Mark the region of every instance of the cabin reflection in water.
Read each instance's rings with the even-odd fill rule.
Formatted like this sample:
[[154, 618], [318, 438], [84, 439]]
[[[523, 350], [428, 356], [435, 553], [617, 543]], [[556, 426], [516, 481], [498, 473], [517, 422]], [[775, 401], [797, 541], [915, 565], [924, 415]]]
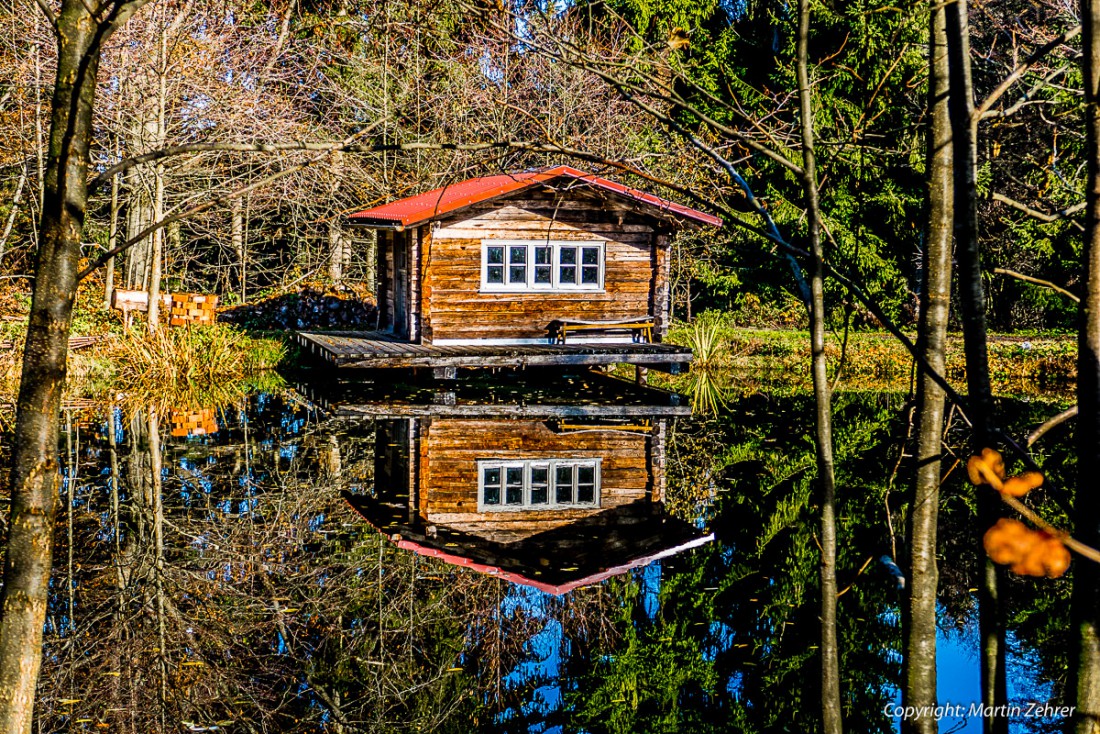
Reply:
[[539, 419], [446, 416], [378, 419], [374, 494], [346, 494], [347, 500], [365, 519], [402, 548], [558, 595], [588, 585], [713, 540], [713, 536], [664, 512], [666, 417], [613, 420], [570, 417]]

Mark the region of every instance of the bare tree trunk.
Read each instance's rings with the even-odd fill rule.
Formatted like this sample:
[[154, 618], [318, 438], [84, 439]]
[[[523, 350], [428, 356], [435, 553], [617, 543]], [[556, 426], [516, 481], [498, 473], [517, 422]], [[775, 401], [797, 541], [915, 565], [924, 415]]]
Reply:
[[[38, 194], [37, 199], [38, 209], [40, 213], [44, 207], [45, 189], [46, 161], [44, 151], [42, 111], [41, 96], [42, 89], [41, 66], [41, 44], [35, 43], [32, 47], [32, 54], [34, 61], [35, 111], [34, 117], [35, 139], [35, 155], [36, 161]], [[34, 32], [35, 38], [39, 38], [40, 16], [36, 15]]]
[[154, 539], [155, 551], [154, 582], [156, 601], [156, 614], [158, 641], [158, 653], [159, 689], [158, 694], [160, 731], [166, 731], [166, 715], [168, 695], [168, 671], [165, 604], [164, 573], [164, 521], [162, 473], [163, 467], [163, 458], [161, 452], [159, 418], [154, 408], [148, 408], [149, 449], [150, 457]]
[[825, 323], [823, 288], [824, 268], [819, 197], [814, 146], [813, 111], [809, 76], [808, 41], [810, 18], [809, 0], [799, 0], [799, 24], [797, 48], [797, 79], [799, 96], [804, 179], [810, 247], [812, 256], [810, 314], [813, 386], [815, 399], [815, 434], [821, 514], [821, 696], [823, 727], [824, 734], [839, 734], [843, 731], [839, 677], [839, 655], [836, 630], [837, 607], [835, 485], [832, 433], [831, 393], [827, 375], [824, 339]]
[[52, 118], [40, 225], [41, 239], [36, 266], [34, 291], [24, 353], [12, 455], [10, 523], [0, 607], [0, 729], [4, 734], [30, 734], [51, 568], [58, 484], [59, 407], [66, 370], [67, 344], [75, 292], [84, 211], [93, 101], [99, 56], [95, 26], [81, 2], [65, 2], [58, 23], [58, 69], [52, 101]]
[[246, 280], [247, 276], [246, 265], [246, 256], [244, 246], [244, 239], [243, 204], [239, 197], [230, 202], [231, 217], [230, 228], [231, 245], [238, 261], [240, 277], [239, 282], [242, 303], [243, 303], [246, 290]]
[[[110, 221], [109, 225], [108, 252], [118, 245], [119, 196], [119, 175], [112, 176], [111, 190]], [[115, 258], [111, 257], [107, 263], [105, 277], [105, 298], [104, 307], [109, 310], [112, 305], [115, 275]]]
[[[334, 285], [339, 285], [343, 281], [345, 261], [348, 255], [345, 235], [341, 218], [338, 213], [330, 217], [328, 223], [329, 255], [329, 273], [330, 279]], [[330, 193], [330, 201], [334, 206], [338, 206], [338, 195], [343, 176], [343, 154], [338, 152], [332, 156], [331, 167], [333, 182]]]
[[[152, 234], [152, 254], [148, 287], [148, 298], [147, 325], [150, 332], [155, 331], [160, 326], [160, 296], [165, 234], [162, 226]], [[155, 145], [159, 148], [164, 146], [167, 138], [166, 121], [167, 91], [166, 87], [167, 67], [167, 21], [162, 14], [158, 36], [158, 73], [157, 110], [155, 136]], [[165, 189], [164, 166], [159, 164], [154, 166], [153, 222], [159, 222], [164, 219], [165, 205]]]
[[[1083, 0], [1081, 7], [1083, 38], [1082, 60], [1086, 100], [1086, 152], [1087, 162], [1086, 213], [1082, 275], [1084, 296], [1080, 304], [1078, 375], [1077, 383], [1079, 412], [1076, 434], [1077, 445], [1078, 477], [1075, 501], [1075, 537], [1094, 547], [1100, 547], [1100, 499], [1095, 486], [1100, 466], [1100, 9], [1093, 0]], [[1080, 560], [1075, 564], [1071, 608], [1074, 649], [1069, 690], [1076, 706], [1071, 730], [1077, 734], [1097, 734], [1100, 730], [1100, 565]]]
[[[968, 8], [966, 0], [946, 4], [946, 24], [950, 71], [949, 104], [952, 132], [955, 191], [955, 233], [959, 274], [959, 294], [963, 325], [970, 417], [973, 427], [973, 449], [975, 453], [994, 444], [992, 391], [989, 377], [985, 304], [978, 239], [977, 203], [977, 123], [974, 112], [974, 97], [971, 77]], [[1000, 591], [1005, 588], [1003, 567], [993, 564], [980, 547], [984, 533], [1000, 517], [1001, 503], [992, 492], [979, 489], [976, 540], [984, 564], [979, 587], [979, 628], [982, 655], [981, 670], [982, 702], [995, 713], [983, 721], [986, 734], [1008, 734], [1008, 718], [999, 714], [1007, 704], [1004, 637], [1004, 609]]]
[[27, 180], [27, 169], [24, 167], [17, 184], [16, 190], [12, 202], [12, 207], [8, 217], [5, 223], [4, 229], [0, 236], [0, 261], [3, 258], [7, 241], [10, 234], [16, 218], [24, 187]]
[[[909, 570], [910, 580], [907, 606], [903, 606], [905, 638], [903, 704], [928, 711], [937, 705], [936, 648], [936, 609], [938, 582], [936, 555], [942, 436], [945, 399], [943, 389], [923, 370], [918, 385], [918, 423], [917, 470], [908, 523]], [[929, 80], [929, 104], [931, 123], [927, 139], [928, 151], [929, 216], [922, 282], [918, 346], [928, 367], [940, 375], [945, 373], [946, 333], [950, 307], [954, 209], [951, 130], [948, 106], [949, 74], [945, 9], [937, 0], [930, 2]], [[939, 730], [935, 716], [919, 716], [902, 720], [903, 732], [934, 734]]]
[[34, 289], [23, 359], [12, 454], [10, 517], [0, 610], [0, 734], [30, 734], [31, 730], [53, 551], [53, 533], [57, 507], [59, 412], [80, 254], [80, 242], [87, 199], [87, 179], [94, 99], [102, 43], [146, 1], [106, 2], [101, 8], [108, 21], [98, 22], [81, 0], [63, 0], [59, 16], [51, 19], [57, 30], [57, 72], [51, 104], [51, 124], [45, 172]]
[[[147, 326], [149, 331], [153, 332], [160, 327], [160, 293], [163, 252], [164, 231], [162, 227], [152, 234], [152, 254], [149, 268]], [[154, 200], [154, 222], [163, 219], [164, 209], [164, 185], [162, 172], [159, 166], [156, 174]]]

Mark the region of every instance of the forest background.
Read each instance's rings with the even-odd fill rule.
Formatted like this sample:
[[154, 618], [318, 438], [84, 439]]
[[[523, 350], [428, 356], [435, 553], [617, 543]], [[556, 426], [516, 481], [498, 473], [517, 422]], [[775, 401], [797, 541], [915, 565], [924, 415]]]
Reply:
[[[559, 163], [583, 164], [697, 205], [743, 212], [753, 208], [715, 162], [671, 125], [682, 125], [738, 167], [780, 229], [797, 231], [805, 215], [798, 178], [747, 143], [756, 142], [798, 156], [793, 14], [778, 2], [622, 2], [532, 11], [526, 28], [460, 4], [195, 2], [155, 4], [116, 33], [102, 55], [92, 153], [97, 170], [152, 150], [188, 145], [273, 146], [265, 151], [208, 150], [152, 161], [95, 182], [82, 241], [88, 260], [140, 235], [152, 222], [246, 187], [253, 189], [142, 238], [107, 276], [121, 287], [147, 287], [153, 249], [163, 249], [163, 289], [220, 293], [223, 304], [251, 300], [313, 281], [362, 284], [368, 276], [370, 238], [348, 229], [342, 219], [349, 212], [472, 176]], [[925, 236], [926, 10], [924, 4], [854, 3], [820, 7], [811, 36], [822, 209], [836, 252], [894, 321], [915, 324]], [[1041, 278], [1071, 289], [1077, 282], [1083, 175], [1080, 74], [1068, 42], [1048, 53], [1006, 97], [982, 116], [978, 184], [990, 325], [998, 331], [1072, 328], [1076, 308], [1065, 296], [994, 270]], [[26, 293], [38, 236], [55, 54], [51, 28], [31, 1], [17, 0], [1, 31], [5, 83], [0, 95], [0, 276], [7, 292]], [[774, 245], [742, 228], [728, 226], [719, 233], [680, 237], [677, 248], [674, 305], [684, 319], [709, 308], [735, 313], [743, 325], [804, 326], [805, 312], [788, 261], [765, 254]], [[1067, 2], [976, 4], [972, 13], [975, 89], [989, 92], [1030, 53], [1076, 23]], [[835, 284], [825, 285], [833, 324], [875, 325], [876, 319]], [[295, 145], [351, 139], [359, 150], [323, 156]], [[536, 25], [567, 27], [570, 49], [547, 46]], [[632, 103], [643, 92], [667, 121]], [[632, 66], [639, 76], [618, 78], [606, 70]]]

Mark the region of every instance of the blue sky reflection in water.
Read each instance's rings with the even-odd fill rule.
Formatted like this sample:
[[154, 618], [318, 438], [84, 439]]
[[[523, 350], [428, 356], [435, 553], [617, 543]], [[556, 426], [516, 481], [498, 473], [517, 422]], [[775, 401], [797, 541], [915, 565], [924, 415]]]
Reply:
[[[155, 731], [161, 658], [165, 662], [168, 717], [206, 726], [233, 720], [281, 731], [322, 732], [341, 716], [371, 731], [431, 730], [449, 732], [813, 731], [817, 726], [816, 582], [807, 403], [802, 397], [758, 394], [731, 401], [728, 413], [715, 419], [673, 418], [664, 426], [664, 497], [659, 516], [684, 533], [713, 532], [716, 540], [645, 564], [662, 550], [658, 543], [633, 556], [616, 545], [653, 539], [623, 530], [653, 521], [649, 516], [618, 512], [615, 526], [537, 532], [433, 524], [401, 546], [350, 510], [339, 491], [370, 496], [385, 478], [409, 472], [408, 426], [379, 416], [341, 421], [297, 398], [254, 396], [245, 406], [219, 411], [217, 434], [171, 438], [166, 416], [161, 421], [166, 653], [159, 652], [155, 578], [148, 427], [141, 416], [117, 416], [114, 455], [118, 494], [113, 499], [106, 411], [74, 420], [74, 452], [65, 452], [74, 512], [72, 567], [62, 514], [43, 687], [67, 691], [67, 706], [45, 697], [38, 708], [47, 730], [62, 730], [79, 718], [118, 724], [146, 721]], [[853, 731], [890, 732], [897, 726], [882, 708], [896, 699], [900, 672], [899, 598], [892, 579], [877, 563], [863, 563], [891, 551], [883, 506], [899, 507], [904, 466], [890, 495], [883, 480], [896, 461], [901, 395], [837, 395], [841, 481], [841, 638], [848, 723]], [[939, 641], [941, 701], [967, 703], [978, 693], [966, 502], [949, 500], [944, 515], [944, 630]], [[1064, 652], [1057, 642], [1065, 588], [1053, 583], [1036, 588], [1043, 604], [1030, 602], [1030, 585], [1013, 586], [1011, 695], [1017, 700], [1057, 697]], [[482, 416], [461, 435], [571, 441], [572, 429], [551, 416], [496, 425]], [[501, 579], [522, 573], [558, 589], [593, 571], [582, 549], [594, 541], [623, 571], [601, 583], [558, 594]], [[652, 450], [655, 420], [642, 438], [606, 421], [578, 432], [624, 451]], [[616, 466], [631, 464], [623, 456], [604, 456], [604, 499], [611, 499]], [[411, 532], [408, 491], [387, 509]], [[1010, 405], [1022, 425], [1045, 411], [1033, 402]], [[472, 457], [495, 458], [500, 444], [466, 447]], [[430, 406], [432, 395], [415, 386], [405, 404]], [[556, 557], [535, 541], [548, 533], [562, 542]], [[1041, 731], [1041, 721], [1016, 721], [1013, 731]], [[529, 555], [520, 566], [503, 557], [510, 547]], [[435, 415], [420, 440], [450, 420]], [[577, 570], [554, 577], [551, 567], [569, 563]], [[581, 386], [568, 382], [561, 392], [574, 398]], [[493, 399], [509, 404], [515, 396], [502, 389]], [[458, 406], [477, 401], [459, 390]]]

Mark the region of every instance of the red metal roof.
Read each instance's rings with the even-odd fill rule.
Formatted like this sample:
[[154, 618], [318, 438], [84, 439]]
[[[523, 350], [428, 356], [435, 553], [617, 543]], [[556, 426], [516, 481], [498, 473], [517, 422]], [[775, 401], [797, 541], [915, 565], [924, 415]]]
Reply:
[[568, 178], [648, 205], [669, 216], [712, 226], [721, 226], [721, 220], [716, 216], [684, 206], [601, 177], [563, 165], [539, 170], [474, 178], [353, 214], [348, 217], [351, 223], [370, 226], [402, 229], [436, 219], [466, 207], [560, 178]]
[[530, 586], [553, 595], [561, 595], [578, 588], [595, 584], [637, 568], [648, 565], [653, 562], [705, 544], [713, 541], [715, 536], [711, 533], [654, 553], [631, 559], [619, 565], [601, 570], [588, 576], [560, 584], [551, 584], [520, 573], [507, 571], [499, 567], [477, 562], [464, 556], [448, 553], [441, 550], [412, 541], [403, 539], [396, 540], [397, 547], [415, 552], [420, 555], [439, 559], [453, 565], [496, 576], [510, 582]]

